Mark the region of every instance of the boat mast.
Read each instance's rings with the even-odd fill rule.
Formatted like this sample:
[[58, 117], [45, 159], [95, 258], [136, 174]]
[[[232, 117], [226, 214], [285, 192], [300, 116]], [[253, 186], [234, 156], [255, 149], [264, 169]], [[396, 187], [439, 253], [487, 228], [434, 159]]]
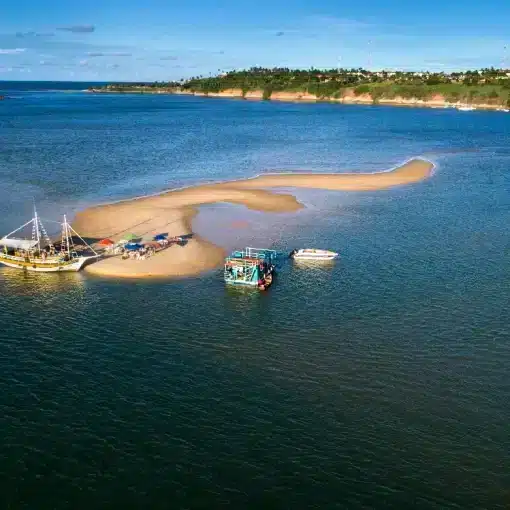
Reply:
[[68, 224], [68, 229], [72, 237], [73, 232], [74, 234], [74, 235], [82, 241], [84, 245], [88, 248], [93, 252], [95, 256], [98, 256], [98, 253], [81, 237], [79, 233], [74, 230], [71, 225]]
[[51, 247], [52, 243], [40, 218], [38, 215], [34, 201], [34, 218], [30, 221], [33, 222], [32, 237], [33, 240], [37, 241], [37, 250], [41, 253], [41, 241], [43, 241]]
[[34, 222], [34, 218], [33, 218], [27, 222], [20, 227], [19, 227], [15, 230], [4, 236], [2, 239], [6, 239], [10, 237], [13, 234], [21, 230], [26, 227], [30, 224]]
[[70, 257], [70, 238], [69, 240], [70, 235], [66, 215], [64, 214], [63, 232], [65, 237], [65, 244], [68, 256]]
[[35, 234], [35, 236], [34, 240], [38, 241], [37, 242], [37, 246], [39, 252], [41, 250], [40, 241], [40, 232], [39, 221], [37, 211], [34, 203], [34, 215], [33, 238]]

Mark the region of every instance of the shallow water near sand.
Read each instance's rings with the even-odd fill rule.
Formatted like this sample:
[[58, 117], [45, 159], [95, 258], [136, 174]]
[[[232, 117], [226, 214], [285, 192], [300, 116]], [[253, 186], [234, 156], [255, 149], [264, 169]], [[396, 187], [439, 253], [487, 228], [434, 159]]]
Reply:
[[109, 281], [85, 274], [33, 275], [0, 268], [0, 412], [2, 500], [12, 508], [464, 508], [506, 508], [510, 496], [509, 437], [510, 289], [510, 148], [510, 114], [380, 107], [270, 103], [183, 97], [97, 96], [0, 83], [0, 93], [15, 98], [0, 102], [0, 233], [8, 232], [29, 217], [33, 197], [45, 218], [88, 205], [200, 182], [246, 177], [267, 171], [374, 171], [390, 168], [413, 156], [425, 156], [438, 164], [434, 177], [416, 185], [371, 193], [348, 193], [299, 190], [296, 194], [308, 207], [296, 214], [268, 215], [225, 204], [204, 207], [195, 223], [195, 230], [229, 248], [246, 244], [270, 245], [282, 250], [312, 246], [338, 250], [342, 256], [336, 263], [307, 269], [284, 261], [274, 286], [266, 293], [224, 288], [220, 270], [182, 281]]

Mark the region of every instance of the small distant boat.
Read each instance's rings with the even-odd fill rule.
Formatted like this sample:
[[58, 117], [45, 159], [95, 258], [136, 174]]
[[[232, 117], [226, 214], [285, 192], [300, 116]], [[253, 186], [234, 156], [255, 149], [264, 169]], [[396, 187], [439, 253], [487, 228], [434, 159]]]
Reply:
[[289, 256], [295, 260], [320, 261], [325, 261], [332, 260], [338, 257], [338, 253], [331, 251], [327, 250], [315, 249], [301, 249], [297, 250], [293, 250]]
[[[0, 264], [14, 268], [37, 272], [79, 271], [88, 261], [100, 257], [77, 233], [69, 224], [65, 216], [62, 224], [62, 235], [61, 242], [56, 245], [49, 238], [39, 216], [34, 208], [34, 217], [26, 223], [14, 231], [0, 239]], [[15, 233], [26, 229], [29, 225], [33, 226], [30, 238], [10, 237]], [[74, 245], [73, 235], [80, 239], [84, 245], [80, 247]], [[85, 251], [89, 251], [92, 255], [85, 255]]]
[[459, 106], [456, 108], [460, 111], [472, 111], [476, 109], [475, 107], [467, 105], [462, 105], [464, 106]]

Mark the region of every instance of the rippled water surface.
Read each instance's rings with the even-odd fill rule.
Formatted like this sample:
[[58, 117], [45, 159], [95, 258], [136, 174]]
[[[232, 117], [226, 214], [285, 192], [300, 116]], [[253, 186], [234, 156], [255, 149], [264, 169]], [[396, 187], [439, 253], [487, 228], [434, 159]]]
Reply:
[[[307, 208], [295, 215], [266, 215], [225, 205], [203, 208], [195, 228], [228, 247], [251, 241], [286, 250], [303, 245], [340, 250], [339, 262], [306, 268], [285, 261], [271, 290], [265, 294], [224, 288], [219, 270], [185, 281], [117, 282], [81, 274], [33, 275], [0, 268], [0, 414], [2, 499], [6, 508], [463, 508], [507, 508], [510, 500], [510, 378], [510, 313], [510, 199], [510, 116], [502, 113], [273, 103], [169, 97], [104, 96], [36, 90], [0, 83], [10, 98], [0, 103], [0, 232], [10, 231], [29, 215], [33, 196], [46, 216], [96, 203], [204, 181], [238, 178], [273, 170], [368, 171], [389, 168], [413, 156], [426, 156], [438, 164], [434, 178], [416, 185], [374, 193], [298, 192]], [[247, 225], [242, 229], [231, 226], [240, 217]]]

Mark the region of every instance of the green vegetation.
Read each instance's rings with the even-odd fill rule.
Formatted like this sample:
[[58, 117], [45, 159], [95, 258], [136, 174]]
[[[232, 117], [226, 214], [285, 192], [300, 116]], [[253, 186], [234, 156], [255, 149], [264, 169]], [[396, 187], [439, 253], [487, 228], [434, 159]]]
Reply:
[[138, 83], [131, 82], [129, 83], [121, 83], [109, 84], [103, 87], [94, 87], [88, 90], [102, 92], [129, 93], [154, 93], [159, 91], [166, 92], [173, 92], [180, 88], [182, 84], [181, 82], [164, 82]]
[[497, 105], [510, 105], [510, 71], [506, 70], [490, 68], [478, 70], [452, 73], [385, 71], [372, 72], [361, 68], [353, 69], [300, 70], [285, 68], [264, 68], [257, 67], [246, 70], [232, 71], [215, 76], [203, 77], [199, 76], [177, 82], [168, 82], [109, 85], [99, 90], [110, 92], [136, 92], [143, 93], [166, 92], [216, 93], [229, 89], [241, 90], [244, 97], [249, 91], [261, 91], [263, 99], [270, 99], [274, 92], [291, 92], [312, 94], [320, 99], [341, 98], [348, 92], [357, 96], [364, 95], [369, 96], [375, 102], [380, 100], [397, 98], [426, 100], [438, 96], [452, 102], [457, 101], [483, 103]]

